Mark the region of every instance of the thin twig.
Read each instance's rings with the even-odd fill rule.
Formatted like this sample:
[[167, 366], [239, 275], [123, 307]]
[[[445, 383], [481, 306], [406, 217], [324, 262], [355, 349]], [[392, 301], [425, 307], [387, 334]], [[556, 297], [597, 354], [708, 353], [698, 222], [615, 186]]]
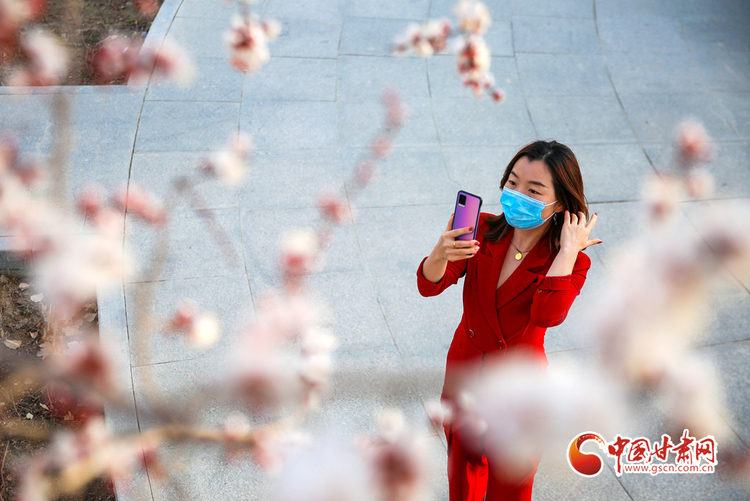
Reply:
[[53, 143], [49, 163], [51, 183], [49, 187], [49, 196], [51, 203], [65, 215], [70, 217], [70, 202], [68, 198], [68, 161], [70, 154], [72, 135], [70, 120], [71, 108], [70, 97], [64, 93], [54, 93], [52, 97], [51, 109], [53, 120]]
[[221, 224], [217, 222], [215, 217], [211, 211], [207, 210], [200, 210], [199, 207], [206, 205], [201, 197], [195, 189], [195, 186], [191, 179], [186, 177], [180, 180], [181, 183], [178, 189], [184, 192], [188, 200], [191, 207], [196, 215], [200, 216], [205, 223], [209, 232], [213, 234], [225, 256], [228, 266], [233, 267], [239, 265], [239, 257], [226, 232]]
[[[5, 488], [4, 487], [5, 483], [4, 476], [4, 471], [5, 463], [9, 447], [10, 442], [9, 438], [6, 443], [6, 447], [2, 462], [2, 466], [0, 466], [0, 477], [2, 481], [0, 485], [0, 491]], [[1, 492], [0, 494], [0, 499], [3, 499]]]
[[[159, 229], [156, 242], [152, 248], [151, 263], [145, 274], [144, 283], [135, 289], [134, 308], [136, 315], [135, 329], [130, 334], [135, 336], [134, 349], [135, 353], [143, 359], [139, 361], [141, 365], [149, 365], [151, 352], [149, 348], [151, 335], [151, 327], [153, 323], [151, 317], [151, 308], [154, 302], [154, 295], [155, 283], [164, 271], [169, 254], [169, 227], [171, 223], [177, 196], [174, 185], [165, 201], [165, 211], [167, 215], [167, 222]], [[145, 390], [144, 395], [149, 403], [156, 409], [160, 408], [158, 403], [164, 401], [151, 371], [145, 369], [143, 373]]]

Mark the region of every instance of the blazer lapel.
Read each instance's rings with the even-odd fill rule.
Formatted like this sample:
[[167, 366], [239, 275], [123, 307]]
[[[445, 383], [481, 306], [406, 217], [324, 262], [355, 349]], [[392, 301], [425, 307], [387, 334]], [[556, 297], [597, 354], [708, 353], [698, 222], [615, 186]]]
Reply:
[[[521, 262], [518, 269], [503, 283], [502, 287], [504, 288], [500, 303], [496, 305], [493, 302], [493, 307], [502, 307], [516, 297], [527, 288], [536, 278], [538, 274], [529, 270], [544, 266], [547, 262], [551, 254], [549, 247], [549, 237], [544, 235], [535, 245], [532, 249]], [[499, 271], [495, 278], [495, 287], [499, 278]], [[503, 259], [498, 259], [502, 266]], [[506, 244], [505, 248], [507, 252], [508, 245]]]
[[473, 258], [477, 260], [477, 278], [480, 292], [479, 297], [480, 307], [489, 324], [496, 333], [498, 338], [502, 338], [502, 334], [497, 315], [495, 293], [504, 258], [510, 244], [510, 237], [511, 233], [507, 235], [497, 242], [484, 241], [488, 253], [479, 253]]

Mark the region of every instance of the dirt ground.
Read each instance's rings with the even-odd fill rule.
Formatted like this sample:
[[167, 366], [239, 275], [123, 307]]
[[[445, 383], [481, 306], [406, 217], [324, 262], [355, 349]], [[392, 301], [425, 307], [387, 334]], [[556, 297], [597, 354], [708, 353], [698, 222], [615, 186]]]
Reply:
[[[18, 376], [18, 371], [28, 363], [34, 363], [40, 359], [39, 354], [45, 341], [44, 298], [19, 276], [0, 275], [0, 420], [4, 424], [21, 419], [31, 429], [46, 435], [57, 429], [77, 427], [80, 420], [68, 409], [60, 410], [59, 399], [50, 396], [50, 384], [46, 382], [36, 382]], [[36, 439], [2, 436], [0, 440], [0, 499], [8, 501], [16, 499], [16, 493], [19, 469], [23, 463], [23, 458], [37, 454], [48, 443], [48, 439]], [[77, 496], [60, 497], [60, 500], [115, 501], [111, 484], [105, 479], [98, 479], [87, 487], [86, 491]], [[87, 305], [81, 319], [98, 332], [96, 303], [92, 302]], [[13, 392], [20, 393], [14, 399]], [[78, 414], [74, 406], [73, 411]]]
[[[154, 17], [139, 12], [132, 1], [120, 0], [47, 0], [47, 8], [43, 18], [36, 25], [61, 37], [70, 50], [70, 69], [67, 77], [60, 85], [94, 85], [93, 78], [87, 63], [88, 58], [96, 48], [98, 43], [112, 33], [117, 32], [128, 36], [137, 35], [145, 38]], [[19, 62], [22, 58], [18, 53], [12, 56], [11, 61]], [[0, 77], [4, 76], [5, 71], [11, 64], [7, 64], [4, 68], [0, 68]], [[164, 0], [155, 0], [159, 7]]]

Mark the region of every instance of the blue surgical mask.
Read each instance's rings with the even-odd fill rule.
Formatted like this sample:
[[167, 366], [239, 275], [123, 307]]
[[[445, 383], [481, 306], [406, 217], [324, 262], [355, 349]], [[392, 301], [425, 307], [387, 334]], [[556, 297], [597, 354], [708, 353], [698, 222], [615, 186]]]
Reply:
[[540, 226], [546, 222], [552, 215], [546, 219], [542, 219], [541, 215], [544, 208], [557, 202], [556, 201], [548, 204], [530, 197], [512, 189], [508, 188], [502, 189], [501, 202], [506, 220], [513, 228], [524, 230], [532, 229]]

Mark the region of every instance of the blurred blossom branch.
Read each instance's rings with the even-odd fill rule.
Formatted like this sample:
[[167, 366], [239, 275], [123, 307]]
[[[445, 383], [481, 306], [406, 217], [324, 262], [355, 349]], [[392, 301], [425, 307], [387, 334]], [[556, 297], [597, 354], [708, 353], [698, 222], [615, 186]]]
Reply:
[[[665, 405], [667, 418], [676, 434], [686, 427], [696, 434], [713, 434], [718, 440], [725, 439], [726, 426], [719, 417], [728, 415], [723, 406], [721, 390], [713, 365], [689, 349], [706, 327], [712, 293], [731, 270], [740, 281], [750, 270], [750, 208], [745, 204], [728, 205], [721, 211], [710, 209], [703, 211], [691, 227], [680, 214], [679, 200], [710, 197], [713, 186], [711, 176], [701, 165], [714, 157], [714, 148], [702, 124], [690, 118], [678, 127], [672, 168], [647, 181], [646, 228], [627, 248], [622, 249], [613, 271], [615, 283], [609, 294], [603, 296], [592, 334], [602, 350], [602, 368], [617, 374], [635, 388], [656, 390]], [[733, 214], [731, 218], [725, 217], [727, 209]]]
[[260, 69], [270, 58], [270, 53], [268, 47], [268, 42], [275, 40], [281, 32], [281, 24], [275, 20], [262, 20], [251, 10], [250, 5], [254, 1], [240, 0], [238, 2], [240, 13], [232, 17], [231, 28], [224, 33], [224, 40], [230, 55], [231, 66], [236, 69], [245, 73], [252, 73]]
[[[459, 0], [453, 10], [457, 20], [458, 35], [451, 47], [456, 55], [456, 70], [464, 85], [470, 88], [477, 98], [483, 97], [485, 91], [489, 91], [494, 102], [502, 102], [506, 96], [502, 89], [495, 87], [495, 78], [489, 70], [491, 63], [490, 51], [483, 37], [491, 24], [490, 12], [484, 3], [476, 0]], [[422, 26], [415, 23], [410, 23], [405, 33], [397, 38], [392, 47], [392, 53], [403, 56], [412, 52], [426, 58], [444, 51], [448, 46], [448, 39], [454, 32], [450, 19], [442, 18], [438, 20], [429, 20]]]
[[[335, 225], [352, 221], [351, 202], [375, 176], [378, 162], [391, 154], [393, 140], [408, 113], [395, 89], [384, 92], [385, 121], [352, 176], [350, 193], [324, 192], [319, 198], [322, 226], [316, 230], [298, 228], [285, 237], [279, 259], [285, 287], [279, 292], [258, 299], [256, 321], [239, 327], [241, 340], [225, 375], [187, 397], [192, 405], [175, 408], [151, 373], [144, 374], [145, 395], [150, 407], [140, 409], [144, 416], [151, 413], [160, 424], [135, 436], [110, 436], [94, 407], [106, 402], [115, 410], [123, 401], [110, 357], [81, 321], [82, 307], [108, 288], [133, 280], [133, 264], [128, 247], [122, 245], [123, 218], [128, 215], [157, 229], [157, 237], [143, 281], [154, 282], [161, 276], [169, 255], [169, 226], [178, 197], [185, 197], [191, 210], [199, 215], [230, 265], [240, 262], [225, 230], [206, 207], [196, 188], [202, 181], [197, 176], [217, 180], [224, 188], [235, 189], [245, 180], [251, 140], [242, 133], [231, 139], [224, 148], [201, 159], [192, 172], [175, 177], [165, 202], [134, 182], [110, 192], [94, 184], [77, 194], [73, 208], [59, 210], [67, 190], [65, 175], [71, 142], [69, 122], [70, 104], [63, 93], [53, 97], [54, 137], [50, 159], [51, 174], [50, 202], [36, 198], [31, 189], [43, 178], [43, 167], [23, 161], [12, 138], [4, 140], [0, 152], [0, 222], [12, 234], [19, 257], [33, 261], [34, 283], [47, 303], [40, 356], [27, 366], [36, 381], [50, 380], [49, 392], [51, 400], [70, 402], [61, 407], [67, 418], [72, 408], [86, 408], [74, 417], [83, 423], [79, 430], [54, 432], [50, 446], [23, 467], [22, 495], [26, 499], [48, 499], [76, 492], [99, 474], [119, 479], [144, 466], [153, 474], [161, 471], [156, 452], [166, 442], [201, 442], [223, 445], [229, 455], [247, 452], [258, 464], [272, 472], [278, 470], [289, 455], [309, 443], [307, 436], [296, 430], [309, 411], [317, 407], [327, 388], [332, 368], [331, 354], [337, 343], [334, 335], [323, 325], [318, 311], [304, 290], [304, 278], [321, 264]], [[181, 50], [166, 40], [158, 48], [141, 46], [140, 40], [114, 35], [105, 40], [90, 61], [100, 84], [126, 80], [130, 85], [160, 78], [185, 83], [192, 75], [192, 65]], [[156, 289], [138, 286], [134, 300], [136, 319], [130, 330], [131, 345], [144, 364], [149, 364], [153, 334], [182, 335], [198, 350], [209, 349], [219, 338], [220, 330], [216, 316], [189, 299], [181, 300], [171, 318], [159, 319], [152, 313]], [[268, 41], [279, 33], [277, 23], [257, 20], [246, 4], [240, 4], [242, 25], [235, 20], [234, 65], [246, 71], [255, 70], [268, 58], [262, 43], [256, 46], [259, 28]], [[242, 409], [229, 414], [222, 428], [207, 428], [196, 424], [207, 397], [230, 408], [242, 403]], [[63, 71], [51, 72], [32, 62], [23, 74], [33, 75], [19, 82], [52, 85], [58, 83]], [[372, 461], [383, 485], [398, 483], [389, 469], [391, 453]], [[75, 217], [85, 218], [92, 231], [87, 235], [75, 234]], [[27, 433], [22, 427], [8, 425], [3, 430], [19, 435]], [[383, 499], [408, 499], [390, 490]], [[38, 60], [58, 50], [50, 44]], [[32, 76], [52, 73], [55, 77]]]

